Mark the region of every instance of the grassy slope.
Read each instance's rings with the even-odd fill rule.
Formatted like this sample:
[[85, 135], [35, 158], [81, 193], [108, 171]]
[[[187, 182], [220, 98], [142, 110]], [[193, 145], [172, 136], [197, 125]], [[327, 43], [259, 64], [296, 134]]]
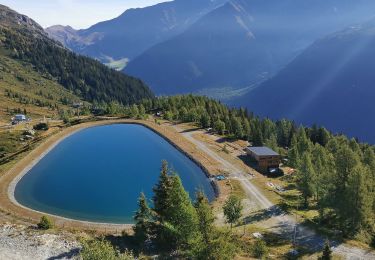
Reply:
[[[14, 113], [14, 109], [26, 110], [29, 116], [33, 118], [42, 118], [43, 116], [54, 117], [58, 115], [58, 109], [68, 109], [69, 106], [62, 104], [62, 98], [72, 102], [80, 100], [64, 88], [55, 81], [44, 76], [34, 71], [31, 65], [13, 59], [8, 56], [6, 50], [0, 48], [0, 125], [7, 123], [9, 123], [10, 119]], [[9, 90], [12, 94], [12, 96], [18, 96], [22, 97], [23, 101], [18, 97], [10, 97], [6, 94]], [[26, 99], [30, 102], [25, 102]]]

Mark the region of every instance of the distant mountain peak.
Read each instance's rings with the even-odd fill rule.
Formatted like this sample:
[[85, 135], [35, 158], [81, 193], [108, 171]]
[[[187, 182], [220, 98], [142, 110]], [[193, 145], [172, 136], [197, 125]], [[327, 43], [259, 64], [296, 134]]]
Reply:
[[6, 6], [2, 5], [0, 5], [0, 24], [2, 27], [15, 28], [20, 28], [22, 27], [27, 28], [31, 31], [35, 33], [45, 35], [45, 33], [42, 27], [37, 23], [26, 15], [20, 14]]
[[77, 30], [64, 26], [53, 26], [46, 29], [46, 31], [51, 38], [59, 41], [67, 47], [78, 53], [93, 57], [100, 60], [105, 63], [110, 62], [110, 60], [132, 59], [139, 55], [154, 45], [169, 39], [181, 33], [200, 18], [214, 9], [230, 0], [176, 0], [161, 3], [151, 6], [143, 8], [128, 9], [116, 18], [106, 21], [100, 22], [87, 29], [81, 30]]

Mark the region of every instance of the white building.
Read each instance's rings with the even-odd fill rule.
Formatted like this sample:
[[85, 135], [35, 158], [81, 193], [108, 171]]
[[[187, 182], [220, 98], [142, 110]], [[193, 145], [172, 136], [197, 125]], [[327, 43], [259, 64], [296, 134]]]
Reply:
[[15, 114], [14, 121], [20, 122], [28, 120], [27, 119], [25, 115], [21, 114], [17, 114], [16, 116]]

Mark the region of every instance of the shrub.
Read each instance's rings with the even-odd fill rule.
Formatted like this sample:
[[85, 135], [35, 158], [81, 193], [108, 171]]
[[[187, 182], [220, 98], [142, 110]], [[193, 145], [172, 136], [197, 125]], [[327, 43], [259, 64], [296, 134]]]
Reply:
[[42, 216], [40, 222], [38, 224], [38, 228], [40, 229], [47, 230], [53, 228], [53, 224], [51, 220], [46, 216]]
[[261, 258], [262, 258], [267, 255], [269, 250], [268, 249], [267, 244], [261, 239], [257, 239], [254, 245], [253, 246], [253, 253], [254, 257]]
[[49, 127], [47, 123], [40, 123], [36, 124], [33, 128], [35, 129], [33, 130], [37, 130], [41, 131], [40, 130], [46, 131], [50, 128]]
[[82, 249], [80, 253], [81, 259], [84, 260], [130, 260], [135, 259], [132, 253], [127, 251], [123, 254], [122, 254], [116, 249], [107, 241], [103, 239], [99, 240], [93, 239], [95, 240], [86, 240], [82, 242]]

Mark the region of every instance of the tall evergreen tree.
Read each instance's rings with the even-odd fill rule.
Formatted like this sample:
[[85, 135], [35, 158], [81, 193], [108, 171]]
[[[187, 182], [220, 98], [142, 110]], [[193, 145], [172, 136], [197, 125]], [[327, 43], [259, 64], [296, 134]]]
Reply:
[[197, 213], [190, 199], [189, 194], [185, 190], [178, 175], [174, 174], [170, 177], [172, 182], [171, 188], [169, 191], [167, 200], [168, 204], [165, 212], [166, 214], [164, 222], [169, 229], [168, 233], [173, 234], [172, 238], [173, 238], [176, 244], [177, 249], [184, 253], [188, 253], [196, 244], [199, 240], [198, 223], [198, 218]]
[[340, 224], [343, 231], [346, 232], [348, 231], [348, 225], [347, 221], [350, 219], [353, 212], [353, 208], [347, 206], [347, 201], [352, 195], [348, 189], [350, 176], [353, 172], [355, 168], [360, 164], [359, 159], [357, 155], [347, 146], [342, 146], [338, 149], [335, 160], [336, 164], [336, 175], [334, 179], [336, 186], [333, 196], [334, 196], [334, 203], [332, 206], [335, 210], [340, 220]]
[[308, 151], [310, 147], [310, 142], [307, 137], [305, 129], [302, 127], [300, 127], [297, 134], [297, 145], [299, 154], [301, 154], [301, 155]]
[[302, 158], [302, 160], [299, 168], [298, 169], [298, 178], [297, 182], [298, 188], [301, 192], [304, 199], [304, 204], [306, 208], [308, 205], [308, 199], [313, 195], [314, 189], [314, 183], [313, 183], [315, 172], [312, 164], [310, 155], [307, 153], [305, 153]]
[[252, 142], [253, 146], [263, 146], [264, 144], [263, 134], [262, 134], [261, 130], [262, 129], [256, 128], [254, 132], [254, 134], [252, 138]]
[[138, 201], [138, 209], [134, 217], [135, 222], [135, 226], [133, 228], [135, 235], [134, 235], [136, 239], [140, 244], [144, 245], [150, 238], [151, 230], [153, 223], [153, 215], [151, 210], [148, 205], [147, 200], [144, 194], [142, 192]]
[[346, 217], [347, 223], [348, 224], [347, 229], [354, 234], [362, 230], [374, 231], [374, 223], [373, 200], [374, 198], [371, 192], [372, 184], [369, 180], [370, 180], [370, 174], [368, 168], [358, 165], [353, 171], [349, 177], [347, 194], [346, 195], [347, 203], [347, 207], [356, 210], [351, 210], [351, 214]]
[[169, 205], [169, 201], [168, 201], [172, 186], [172, 182], [169, 175], [169, 173], [168, 164], [166, 160], [162, 161], [162, 165], [158, 183], [157, 184], [153, 189], [154, 195], [153, 200], [154, 206], [154, 210], [157, 214], [159, 221], [161, 221], [167, 217], [167, 215], [166, 211]]
[[237, 117], [233, 117], [231, 121], [231, 123], [234, 135], [235, 135], [235, 137], [240, 139], [243, 138], [244, 135], [242, 125], [240, 120], [241, 119]]
[[199, 231], [201, 232], [204, 242], [204, 243], [209, 244], [211, 241], [214, 231], [214, 223], [215, 219], [211, 206], [210, 206], [207, 198], [202, 191], [198, 191], [196, 195], [196, 200], [195, 205], [194, 205], [197, 212], [198, 218]]
[[289, 160], [288, 164], [293, 168], [298, 168], [300, 163], [300, 156], [297, 144], [297, 137], [294, 135], [292, 138], [291, 145], [288, 151], [288, 158]]
[[331, 260], [332, 258], [332, 252], [329, 241], [327, 239], [326, 242], [325, 242], [322, 255], [319, 259], [322, 260]]

